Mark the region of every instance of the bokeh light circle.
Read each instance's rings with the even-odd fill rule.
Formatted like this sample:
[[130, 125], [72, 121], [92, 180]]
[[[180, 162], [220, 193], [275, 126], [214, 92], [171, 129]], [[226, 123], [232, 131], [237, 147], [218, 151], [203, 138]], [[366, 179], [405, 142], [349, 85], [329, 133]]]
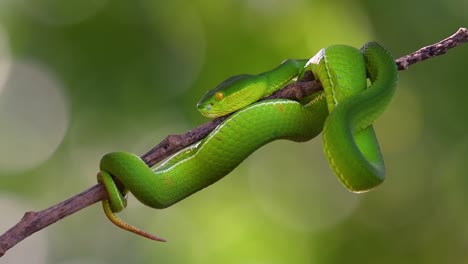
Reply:
[[5, 82], [8, 77], [10, 68], [11, 60], [9, 44], [9, 41], [7, 36], [1, 25], [0, 26], [0, 97], [4, 86]]
[[270, 218], [283, 226], [299, 232], [312, 232], [335, 225], [347, 217], [356, 207], [358, 203], [358, 196], [346, 190], [332, 172], [324, 156], [320, 137], [300, 145], [294, 145], [289, 142], [278, 142], [273, 146], [269, 145], [257, 151], [255, 155], [249, 160], [249, 178], [252, 191], [259, 205]]
[[14, 62], [11, 67], [10, 74], [0, 98], [0, 147], [0, 173], [24, 171], [39, 165], [50, 157], [58, 147], [65, 135], [68, 125], [68, 110], [67, 101], [60, 87], [60, 83], [41, 65], [24, 62]]
[[[46, 234], [46, 230], [42, 230], [27, 238], [9, 250], [5, 255], [0, 258], [0, 263], [25, 263], [44, 264], [48, 263], [47, 259], [48, 245], [48, 240]], [[30, 211], [33, 206], [29, 205], [16, 196], [3, 193], [0, 196], [0, 210], [2, 216], [0, 223], [0, 233], [2, 233], [16, 224], [21, 218], [25, 212]]]
[[103, 8], [105, 7], [109, 0], [92, 0], [88, 1], [74, 0], [69, 0], [65, 1], [59, 0], [16, 0], [24, 13], [37, 20], [45, 24], [59, 26], [70, 25], [77, 24], [86, 20], [93, 16]]

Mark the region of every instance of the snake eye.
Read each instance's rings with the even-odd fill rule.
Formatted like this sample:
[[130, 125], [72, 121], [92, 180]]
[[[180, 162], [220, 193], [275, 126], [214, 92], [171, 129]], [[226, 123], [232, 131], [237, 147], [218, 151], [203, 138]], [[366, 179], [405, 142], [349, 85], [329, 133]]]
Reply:
[[215, 98], [217, 101], [221, 101], [224, 97], [224, 94], [222, 92], [219, 92], [215, 93]]

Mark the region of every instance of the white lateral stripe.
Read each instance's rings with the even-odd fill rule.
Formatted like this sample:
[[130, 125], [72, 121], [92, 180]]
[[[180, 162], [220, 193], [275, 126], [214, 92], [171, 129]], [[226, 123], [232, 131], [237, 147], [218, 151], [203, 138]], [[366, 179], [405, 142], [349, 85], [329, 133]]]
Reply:
[[158, 171], [157, 174], [162, 174], [174, 168], [174, 167], [189, 161], [197, 156], [199, 151], [201, 151], [210, 140], [212, 138], [215, 136], [217, 131], [228, 124], [232, 122], [233, 117], [249, 109], [257, 108], [258, 107], [262, 107], [266, 105], [282, 103], [283, 104], [301, 104], [297, 102], [292, 100], [274, 100], [270, 101], [265, 101], [247, 107], [240, 110], [215, 128], [205, 139], [202, 145], [200, 141], [190, 146], [179, 151], [169, 158], [159, 166], [152, 171], [157, 171], [159, 167], [161, 167], [170, 160], [170, 159], [189, 148], [200, 148], [194, 154], [183, 159], [169, 167], [164, 170]]
[[328, 63], [326, 54], [324, 51], [323, 56], [324, 62], [328, 78], [330, 81], [332, 96], [333, 100], [335, 104], [335, 107], [338, 103], [338, 101], [336, 97], [336, 90], [335, 92], [336, 85], [333, 81], [332, 77], [330, 73], [330, 70], [329, 63]]

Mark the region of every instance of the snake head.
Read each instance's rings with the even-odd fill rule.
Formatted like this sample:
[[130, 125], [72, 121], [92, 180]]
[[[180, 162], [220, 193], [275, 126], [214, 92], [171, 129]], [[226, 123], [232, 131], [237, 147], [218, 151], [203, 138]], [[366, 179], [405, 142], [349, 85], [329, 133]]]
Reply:
[[207, 92], [197, 104], [197, 108], [202, 115], [212, 118], [223, 116], [248, 106], [262, 97], [266, 88], [262, 79], [257, 77], [259, 75], [251, 75], [243, 74], [230, 77], [211, 90]]

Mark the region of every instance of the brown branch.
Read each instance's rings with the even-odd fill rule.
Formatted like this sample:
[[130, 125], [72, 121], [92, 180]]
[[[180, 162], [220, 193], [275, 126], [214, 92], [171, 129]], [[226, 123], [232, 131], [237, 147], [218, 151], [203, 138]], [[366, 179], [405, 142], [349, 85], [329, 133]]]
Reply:
[[433, 57], [445, 54], [447, 50], [457, 46], [463, 43], [468, 42], [468, 28], [460, 28], [454, 34], [436, 43], [422, 48], [408, 55], [404, 56], [400, 58], [395, 61], [398, 67], [398, 70], [405, 70], [411, 65]]
[[[101, 184], [97, 184], [87, 190], [51, 207], [41, 211], [35, 212], [26, 212], [22, 219], [15, 225], [0, 236], [0, 258], [8, 250], [27, 237], [65, 217], [72, 214], [97, 202], [107, 198], [107, 194]], [[149, 166], [152, 166], [176, 152], [202, 139], [228, 117], [221, 117], [208, 122], [181, 135], [169, 135], [160, 143], [141, 157]], [[455, 34], [439, 42], [422, 48], [408, 55], [401, 57], [395, 61], [399, 70], [405, 70], [411, 65], [439, 55], [445, 54], [447, 50], [468, 41], [468, 28], [460, 28]], [[299, 81], [288, 85], [274, 94], [264, 99], [282, 98], [286, 98], [294, 100], [299, 100], [309, 95], [322, 89], [320, 83], [312, 79], [310, 73], [305, 78]]]
[[[169, 135], [162, 141], [152, 149], [142, 156], [141, 157], [150, 167], [178, 151], [199, 141], [204, 138], [215, 128], [226, 119], [230, 116], [228, 115], [214, 119], [195, 128], [181, 135]], [[307, 72], [304, 77], [300, 81], [292, 83], [288, 85], [269, 96], [261, 99], [262, 100], [266, 100], [278, 98], [283, 98], [295, 100], [299, 100], [315, 92], [322, 90], [320, 83], [314, 80], [311, 72]]]

